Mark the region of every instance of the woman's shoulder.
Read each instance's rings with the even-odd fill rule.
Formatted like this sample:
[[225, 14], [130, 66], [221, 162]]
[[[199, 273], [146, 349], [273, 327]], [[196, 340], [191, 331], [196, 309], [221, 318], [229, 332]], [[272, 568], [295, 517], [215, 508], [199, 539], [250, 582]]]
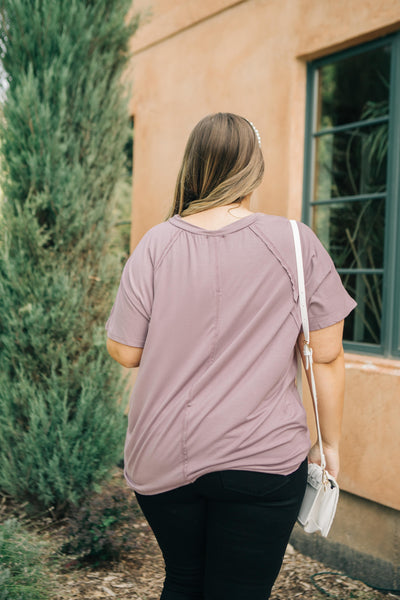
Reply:
[[141, 261], [149, 259], [155, 268], [167, 249], [170, 247], [176, 237], [177, 233], [175, 229], [166, 220], [149, 228], [140, 239], [134, 248], [130, 256], [129, 261], [132, 262], [132, 260]]
[[254, 230], [270, 249], [275, 249], [282, 257], [291, 256], [293, 245], [293, 240], [290, 223], [286, 217], [262, 213], [258, 213], [258, 218], [251, 228]]
[[[263, 236], [276, 246], [282, 253], [291, 255], [294, 248], [293, 235], [290, 220], [286, 217], [262, 213], [258, 213], [259, 217], [256, 222], [256, 227]], [[298, 220], [297, 222], [301, 239], [303, 252], [312, 254], [314, 251], [321, 243], [316, 235], [308, 225]]]
[[[290, 222], [289, 218], [284, 216], [269, 214], [261, 212], [258, 212], [259, 218], [257, 221], [257, 223], [265, 227], [269, 231], [275, 231], [279, 234], [291, 232]], [[315, 236], [314, 232], [308, 225], [301, 221], [296, 220], [301, 233], [306, 236]]]
[[[263, 214], [256, 222], [255, 232], [262, 238], [265, 244], [291, 275], [292, 279], [297, 282], [297, 272], [295, 248], [292, 229], [289, 219], [285, 217]], [[303, 222], [297, 221], [301, 242], [304, 269], [306, 280], [319, 274], [321, 278], [334, 269], [334, 266], [331, 258], [321, 242], [311, 228]]]
[[175, 232], [173, 228], [169, 225], [168, 221], [164, 221], [150, 227], [142, 236], [137, 244], [135, 248], [142, 247], [149, 247], [158, 246], [170, 240]]

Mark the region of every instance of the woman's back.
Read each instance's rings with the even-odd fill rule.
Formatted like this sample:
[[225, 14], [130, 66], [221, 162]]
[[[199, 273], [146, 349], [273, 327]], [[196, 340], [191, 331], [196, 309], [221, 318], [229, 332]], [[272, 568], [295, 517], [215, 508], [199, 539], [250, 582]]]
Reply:
[[[220, 469], [240, 469], [285, 474], [295, 471], [308, 452], [310, 445], [304, 410], [294, 384], [296, 370], [295, 345], [300, 329], [294, 247], [288, 219], [257, 213], [251, 213], [218, 229], [205, 229], [177, 215], [149, 230], [143, 238], [125, 267], [115, 311], [124, 328], [118, 331], [118, 322], [110, 320], [108, 332], [110, 336], [127, 345], [139, 347], [146, 338], [139, 374], [133, 390], [125, 455], [126, 476], [135, 489], [142, 493], [158, 493], [189, 483], [205, 473]], [[310, 322], [324, 320], [325, 327], [343, 318], [343, 304], [352, 302], [342, 289], [331, 261], [310, 229], [303, 225], [301, 229], [305, 260], [307, 288], [314, 294], [318, 287], [321, 298], [309, 306]], [[332, 284], [344, 298], [332, 297]], [[325, 281], [328, 286], [326, 295], [320, 285]]]

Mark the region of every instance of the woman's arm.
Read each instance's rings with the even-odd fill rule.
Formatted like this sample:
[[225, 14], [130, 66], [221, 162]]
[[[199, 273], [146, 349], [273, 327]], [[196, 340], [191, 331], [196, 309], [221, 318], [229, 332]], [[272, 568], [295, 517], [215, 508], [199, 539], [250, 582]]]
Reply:
[[128, 346], [115, 341], [107, 337], [107, 349], [110, 356], [124, 367], [131, 368], [139, 366], [143, 350], [143, 348], [135, 347]]
[[[313, 351], [313, 364], [318, 401], [318, 409], [323, 447], [327, 464], [327, 470], [336, 478], [339, 471], [339, 446], [341, 431], [344, 397], [344, 382], [345, 376], [344, 355], [342, 343], [343, 331], [343, 320], [338, 323], [323, 329], [310, 332], [310, 345]], [[320, 462], [320, 454], [317, 442], [310, 451], [309, 456], [310, 462]], [[300, 334], [298, 344], [301, 351], [303, 346], [304, 336]], [[309, 371], [306, 370], [307, 377], [310, 383]], [[303, 363], [304, 358], [302, 353]]]

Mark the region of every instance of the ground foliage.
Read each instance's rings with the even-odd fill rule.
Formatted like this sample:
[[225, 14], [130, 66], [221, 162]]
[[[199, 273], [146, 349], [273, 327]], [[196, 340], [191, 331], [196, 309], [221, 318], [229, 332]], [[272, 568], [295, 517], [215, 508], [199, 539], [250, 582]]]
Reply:
[[17, 519], [11, 517], [0, 524], [0, 600], [48, 600], [54, 591], [48, 578], [43, 562], [48, 559], [49, 551], [49, 544], [38, 536], [23, 529]]
[[[117, 560], [121, 557], [121, 553], [131, 550], [135, 547], [135, 536], [131, 534], [131, 529], [137, 521], [139, 516], [139, 511], [134, 502], [132, 493], [117, 487], [110, 487], [101, 493], [95, 493], [80, 506], [71, 508], [65, 520], [66, 524], [65, 532], [66, 540], [61, 547], [61, 552], [66, 554], [73, 555], [81, 565], [90, 564], [97, 565]], [[124, 527], [127, 523], [130, 527]]]

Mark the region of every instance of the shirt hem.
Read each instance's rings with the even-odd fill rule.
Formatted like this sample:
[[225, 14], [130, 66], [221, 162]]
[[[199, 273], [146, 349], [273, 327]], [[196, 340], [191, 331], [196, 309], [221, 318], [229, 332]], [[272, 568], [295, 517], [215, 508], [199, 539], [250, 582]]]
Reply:
[[301, 458], [297, 459], [295, 463], [290, 465], [287, 469], [279, 468], [261, 468], [246, 466], [237, 467], [231, 466], [227, 463], [217, 467], [209, 467], [198, 471], [194, 477], [186, 477], [186, 481], [174, 485], [170, 485], [152, 488], [151, 491], [148, 491], [148, 484], [142, 485], [138, 485], [130, 478], [125, 469], [124, 472], [124, 476], [128, 486], [140, 495], [155, 495], [168, 492], [185, 486], [195, 482], [199, 478], [207, 474], [227, 470], [237, 470], [257, 472], [269, 474], [274, 474], [287, 476], [292, 474], [297, 470], [307, 457], [310, 450], [310, 444], [306, 452], [301, 454]]

